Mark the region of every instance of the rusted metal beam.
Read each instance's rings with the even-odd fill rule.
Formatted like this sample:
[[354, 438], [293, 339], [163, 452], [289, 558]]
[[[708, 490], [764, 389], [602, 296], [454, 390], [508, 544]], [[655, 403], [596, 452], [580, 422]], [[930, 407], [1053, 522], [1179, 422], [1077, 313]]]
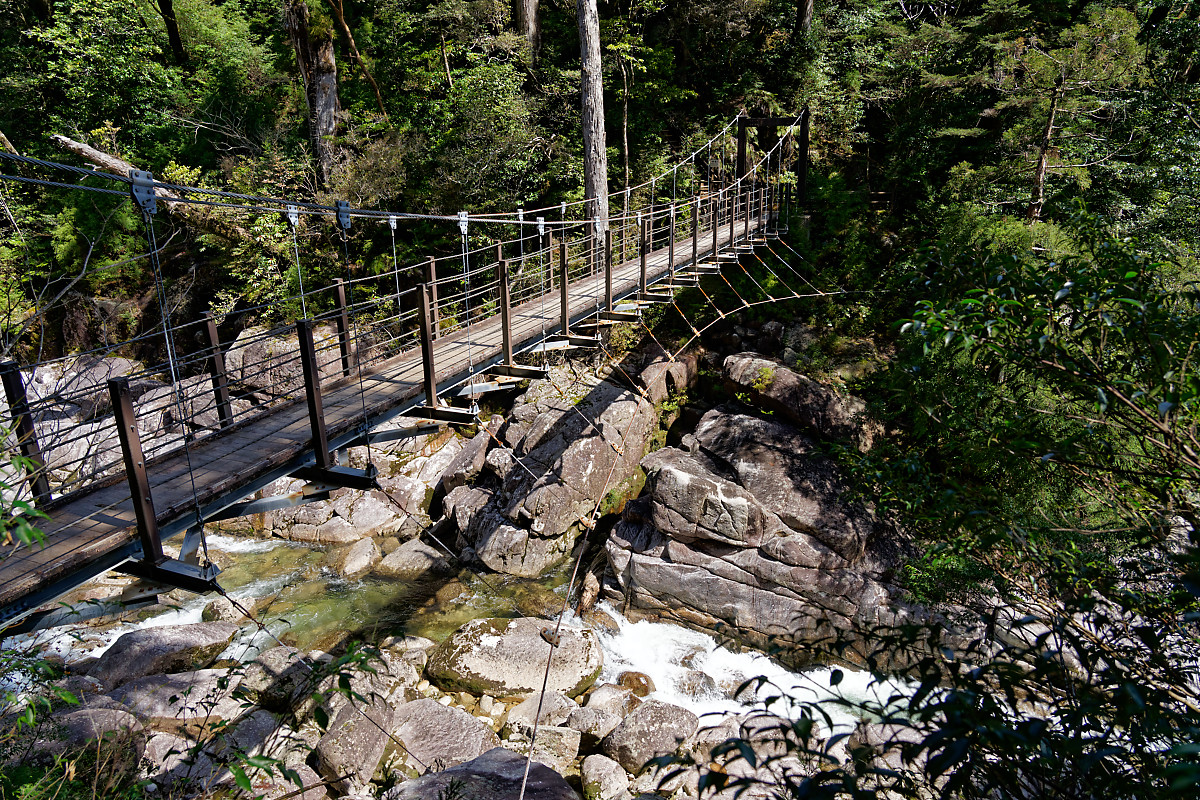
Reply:
[[433, 340], [439, 337], [439, 321], [438, 300], [436, 258], [430, 255], [425, 266], [424, 282], [428, 285], [429, 293], [430, 323], [430, 336]]
[[570, 317], [568, 287], [568, 278], [567, 243], [564, 235], [559, 244], [560, 297], [561, 313], [561, 335], [569, 336], [569, 325]]
[[511, 320], [511, 304], [509, 281], [509, 272], [508, 263], [502, 256], [501, 246], [497, 243], [498, 275], [500, 294], [500, 309], [502, 328], [502, 363], [510, 365], [513, 361], [513, 354]]
[[108, 386], [133, 506], [143, 555], [143, 561], [156, 566], [166, 561], [168, 557], [163, 553], [161, 541], [133, 406], [128, 378], [120, 377], [107, 380]]
[[335, 463], [330, 453], [324, 418], [319, 369], [315, 349], [313, 333], [313, 321], [305, 319], [297, 322], [297, 328], [300, 351], [300, 356], [306, 393], [315, 460], [318, 467], [328, 469]]
[[210, 351], [209, 366], [219, 424], [222, 428], [230, 426], [233, 422], [233, 416], [224, 354], [222, 350], [217, 327], [215, 320], [211, 313], [206, 311], [203, 315], [204, 327], [208, 340]]
[[[430, 309], [433, 305], [431, 297], [433, 291], [432, 284], [424, 283], [419, 288], [418, 296], [419, 300], [419, 323], [423, 368], [423, 380], [427, 407], [432, 408], [437, 408], [437, 391], [433, 342], [434, 336], [433, 329], [436, 319], [436, 311]], [[432, 269], [432, 258], [430, 265]]]
[[336, 308], [336, 321], [343, 376], [348, 378], [351, 373], [351, 353], [349, 335], [349, 324], [345, 285], [344, 281], [339, 278], [334, 280], [333, 284]]
[[39, 505], [43, 505], [51, 500], [51, 493], [24, 384], [19, 367], [15, 362], [7, 361], [0, 365], [0, 374], [20, 452], [27, 461], [27, 479], [31, 494]]
[[647, 292], [648, 286], [648, 263], [647, 265], [648, 251], [647, 222], [646, 218], [639, 214], [639, 240], [640, 262], [640, 289], [642, 293]]

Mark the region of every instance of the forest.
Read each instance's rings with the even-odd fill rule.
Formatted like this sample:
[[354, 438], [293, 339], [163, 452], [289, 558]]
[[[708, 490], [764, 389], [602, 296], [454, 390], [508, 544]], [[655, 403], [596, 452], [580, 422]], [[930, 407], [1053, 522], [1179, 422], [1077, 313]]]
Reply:
[[[884, 356], [880, 368], [847, 382], [888, 430], [885, 443], [867, 453], [834, 451], [861, 495], [907, 531], [902, 582], [913, 604], [941, 610], [985, 594], [1036, 606], [1054, 623], [991, 662], [943, 654], [928, 627], [879, 640], [880, 649], [913, 648], [922, 689], [909, 708], [924, 735], [903, 751], [926, 775], [919, 788], [902, 772], [848, 768], [773, 790], [781, 797], [867, 797], [928, 793], [948, 797], [1195, 797], [1200, 787], [1200, 558], [1200, 429], [1200, 4], [1192, 0], [725, 0], [614, 0], [598, 3], [609, 191], [641, 185], [704, 142], [734, 116], [789, 117], [811, 110], [807, 171], [788, 230], [809, 279], [836, 292], [760, 312], [808, 322], [822, 333], [792, 367], [818, 374], [847, 341], [870, 339]], [[450, 215], [553, 206], [585, 197], [577, 5], [563, 0], [0, 0], [0, 149], [0, 173], [54, 180], [36, 160], [91, 166], [82, 153], [98, 151], [181, 186], [401, 212]], [[142, 217], [125, 199], [0, 180], [0, 351], [20, 363], [132, 338], [159, 323]], [[158, 216], [163, 275], [183, 317], [211, 311], [249, 325], [275, 314], [296, 289], [288, 222], [265, 214], [233, 230], [219, 211]], [[314, 281], [340, 275], [343, 247], [331, 229], [310, 226], [299, 243]], [[434, 223], [411, 221], [395, 237], [401, 263], [455, 244]], [[383, 272], [392, 261], [391, 243], [356, 231], [363, 269]], [[786, 731], [793, 750], [807, 752], [808, 729]], [[1009, 763], [1028, 764], [1029, 776], [1012, 786]], [[775, 144], [766, 128], [750, 133], [762, 151]], [[1048, 726], [1031, 705], [1063, 723]]]

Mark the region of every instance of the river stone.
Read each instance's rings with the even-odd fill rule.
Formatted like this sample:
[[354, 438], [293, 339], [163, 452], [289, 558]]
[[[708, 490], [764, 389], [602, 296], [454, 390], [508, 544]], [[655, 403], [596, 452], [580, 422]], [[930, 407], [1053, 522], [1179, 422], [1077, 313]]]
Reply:
[[331, 557], [330, 566], [337, 573], [345, 577], [351, 577], [367, 571], [381, 560], [381, 554], [374, 540], [369, 538], [364, 538], [334, 552]]
[[104, 752], [108, 768], [117, 773], [136, 767], [144, 751], [147, 739], [142, 725], [132, 713], [118, 708], [83, 708], [53, 715], [53, 720], [61, 729], [61, 736], [52, 741], [35, 745], [36, 749], [44, 751], [61, 752], [66, 749], [73, 750], [87, 746], [94, 751], [98, 748]]
[[392, 727], [395, 712], [383, 698], [376, 698], [367, 704], [349, 703], [342, 707], [314, 749], [315, 766], [320, 774], [332, 781], [331, 785], [343, 794], [349, 794], [366, 786], [371, 780], [389, 742], [388, 733]]
[[[426, 668], [426, 677], [445, 691], [465, 691], [496, 696], [524, 695], [541, 690], [547, 662], [551, 649], [541, 634], [547, 623], [540, 619], [521, 618], [517, 619], [480, 619], [469, 622], [456, 631], [431, 653]], [[596, 634], [588, 629], [564, 629], [560, 631], [560, 643], [554, 652], [546, 688], [573, 697], [588, 689], [599, 674], [602, 664], [602, 653]]]
[[500, 428], [504, 421], [502, 417], [494, 416], [489, 420], [486, 428], [481, 430], [471, 439], [464, 444], [463, 448], [455, 457], [442, 473], [440, 480], [443, 489], [448, 492], [457, 487], [465, 485], [475, 479], [484, 467], [487, 453], [495, 432]]
[[251, 778], [251, 788], [250, 795], [258, 800], [282, 800], [285, 796], [292, 800], [327, 800], [328, 794], [322, 778], [308, 765], [302, 763], [290, 768], [295, 771], [295, 776], [300, 782], [299, 786], [280, 776], [275, 771], [255, 770]]
[[[548, 692], [543, 695], [536, 693], [528, 697], [509, 711], [505, 727], [510, 731], [527, 736], [533, 727], [536, 715], [538, 726], [554, 726], [564, 724], [572, 712], [580, 707], [577, 703], [559, 692]], [[539, 701], [541, 705], [541, 714], [538, 713]]]
[[624, 719], [602, 742], [603, 751], [629, 772], [635, 774], [641, 771], [647, 762], [656, 757], [673, 753], [698, 732], [699, 720], [695, 715], [683, 708], [658, 701], [651, 700], [645, 702]]
[[465, 711], [443, 705], [432, 699], [417, 699], [396, 708], [391, 734], [403, 743], [406, 753], [398, 754], [403, 758], [410, 756], [410, 766], [437, 766], [441, 768], [457, 765], [475, 758], [499, 744], [499, 739], [491, 728]]
[[843, 499], [850, 491], [850, 486], [841, 476], [836, 464], [821, 452], [811, 439], [783, 422], [713, 409], [703, 416], [693, 435], [704, 451], [732, 469], [740, 486], [793, 531], [811, 535], [848, 562], [856, 563], [877, 531], [878, 522], [866, 508]]
[[218, 668], [184, 673], [146, 676], [124, 684], [108, 695], [129, 708], [147, 727], [173, 733], [184, 732], [196, 734], [219, 727], [239, 717], [245, 711], [244, 702], [232, 696], [240, 683], [240, 676]]
[[737, 546], [757, 547], [769, 536], [783, 528], [778, 518], [741, 487], [712, 473], [692, 456], [674, 448], [663, 448], [645, 457], [641, 463], [647, 474], [646, 491], [651, 498], [651, 523], [657, 528], [682, 541], [705, 539]]
[[599, 742], [620, 724], [622, 718], [617, 714], [597, 708], [585, 707], [572, 710], [566, 722], [567, 726], [581, 732], [581, 746], [586, 749], [592, 749], [598, 746]]
[[581, 740], [580, 732], [569, 727], [561, 726], [539, 726], [536, 740], [533, 745], [532, 754], [529, 750], [528, 736], [513, 737], [505, 741], [502, 745], [524, 755], [529, 754], [532, 761], [543, 764], [561, 774], [565, 774], [579, 755]]
[[148, 739], [144, 753], [142, 777], [153, 782], [163, 789], [170, 789], [182, 796], [204, 796], [222, 784], [232, 782], [232, 774], [217, 764], [200, 746], [186, 738], [170, 733], [156, 733]]
[[231, 600], [225, 596], [219, 596], [208, 603], [202, 611], [202, 621], [207, 622], [231, 622], [235, 623], [245, 618], [244, 614], [236, 608]]
[[737, 393], [747, 393], [755, 403], [779, 413], [790, 422], [824, 439], [850, 441], [863, 452], [868, 451], [882, 432], [878, 424], [866, 419], [866, 405], [860, 398], [838, 392], [784, 366], [750, 353], [728, 355], [723, 364], [724, 377]]
[[[459, 786], [460, 796], [474, 800], [512, 800], [520, 795], [525, 774], [526, 759], [519, 754], [503, 747], [497, 747], [466, 763], [402, 783], [383, 794], [380, 800], [427, 800], [447, 795], [452, 782]], [[579, 800], [579, 796], [559, 774], [540, 763], [530, 763], [524, 795], [525, 800]]]
[[241, 688], [248, 696], [264, 708], [280, 712], [291, 711], [295, 703], [310, 692], [315, 679], [312, 667], [294, 647], [278, 646], [262, 652], [245, 667]]
[[629, 690], [638, 697], [643, 698], [656, 690], [655, 684], [651, 678], [644, 673], [635, 671], [624, 671], [618, 675], [617, 680], [618, 685]]
[[581, 778], [585, 800], [620, 800], [628, 795], [629, 779], [624, 768], [615, 761], [601, 754], [593, 754], [584, 759], [581, 766]]
[[402, 544], [377, 564], [374, 570], [378, 574], [394, 578], [410, 580], [417, 578], [429, 572], [448, 573], [453, 571], [441, 552], [417, 538]]
[[634, 711], [643, 702], [630, 689], [613, 684], [602, 684], [594, 689], [588, 697], [584, 707], [608, 712], [623, 718]]
[[209, 622], [178, 626], [163, 626], [135, 630], [120, 636], [87, 672], [111, 690], [142, 676], [186, 671], [207, 667], [231, 642], [238, 629], [237, 625], [225, 622]]

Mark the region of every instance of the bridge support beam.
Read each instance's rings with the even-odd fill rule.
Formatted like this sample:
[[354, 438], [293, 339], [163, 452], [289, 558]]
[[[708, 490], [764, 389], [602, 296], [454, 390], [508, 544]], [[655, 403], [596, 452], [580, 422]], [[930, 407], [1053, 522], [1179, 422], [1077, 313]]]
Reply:
[[163, 551], [142, 449], [136, 423], [128, 378], [110, 378], [108, 385], [133, 505], [143, 554], [143, 561], [152, 566], [160, 565], [168, 559]]
[[51, 500], [51, 493], [32, 418], [22, 377], [18, 365], [10, 360], [0, 364], [0, 374], [20, 452], [27, 461], [27, 478], [30, 491], [38, 505], [43, 505]]
[[313, 320], [305, 319], [297, 322], [300, 356], [305, 386], [312, 437], [312, 444], [317, 466], [326, 470], [334, 465], [334, 461], [329, 451], [328, 439], [324, 422], [319, 370], [315, 349], [313, 334]]
[[430, 335], [432, 339], [438, 338], [439, 328], [436, 259], [431, 256], [426, 263], [424, 281], [429, 290], [430, 324]]
[[[427, 407], [432, 409], [437, 407], [437, 390], [433, 343], [434, 336], [433, 327], [436, 321], [434, 306], [431, 297], [434, 290], [432, 284], [426, 283], [421, 285], [418, 295], [419, 299], [419, 323], [422, 352], [423, 372], [423, 380]], [[432, 258], [428, 268], [433, 269]]]
[[215, 320], [210, 312], [205, 311], [203, 317], [205, 330], [210, 347], [209, 366], [220, 428], [228, 427], [232, 424], [233, 418], [224, 353], [221, 349], [218, 331]]
[[511, 317], [511, 304], [508, 262], [503, 258], [501, 245], [497, 244], [498, 276], [500, 295], [500, 309], [502, 328], [502, 363], [508, 365], [513, 363], [513, 355]]
[[643, 295], [648, 291], [648, 274], [647, 270], [648, 246], [647, 223], [646, 218], [639, 214], [639, 240], [640, 262], [640, 290]]
[[608, 312], [613, 312], [613, 259], [612, 238], [611, 229], [606, 226], [604, 233], [604, 258], [605, 280], [604, 310]]
[[333, 285], [336, 308], [336, 321], [343, 376], [348, 378], [351, 374], [351, 353], [349, 335], [349, 323], [345, 284], [343, 280], [339, 278], [334, 280]]
[[668, 252], [668, 282], [673, 284], [675, 275], [675, 253], [676, 233], [675, 229], [676, 217], [676, 208], [673, 202], [670, 208], [668, 219], [669, 227]]
[[564, 235], [559, 244], [559, 259], [561, 334], [565, 337], [570, 335], [569, 329], [570, 317], [568, 286], [568, 261], [567, 244], [564, 231]]
[[692, 264], [693, 268], [697, 267], [699, 263], [698, 251], [699, 245], [699, 222], [701, 206], [699, 196], [693, 196], [691, 201], [692, 209]]

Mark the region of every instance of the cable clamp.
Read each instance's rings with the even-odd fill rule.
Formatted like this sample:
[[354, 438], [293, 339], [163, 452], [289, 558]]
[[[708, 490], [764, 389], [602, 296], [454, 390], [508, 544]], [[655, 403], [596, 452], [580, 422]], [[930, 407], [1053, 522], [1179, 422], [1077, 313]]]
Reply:
[[288, 205], [285, 214], [288, 224], [294, 229], [298, 229], [299, 219], [299, 210], [297, 206], [293, 205]]
[[457, 213], [458, 225], [460, 231], [463, 236], [467, 236], [468, 232], [468, 213], [465, 211], [460, 211]]
[[336, 224], [338, 228], [344, 232], [348, 232], [351, 227], [350, 206], [347, 201], [340, 200], [335, 202], [336, 216]]
[[130, 188], [131, 200], [145, 213], [151, 215], [155, 214], [157, 210], [153, 176], [151, 172], [131, 169], [129, 176], [131, 180]]
[[559, 647], [561, 640], [560, 634], [555, 633], [549, 628], [543, 628], [540, 633], [541, 637], [553, 648]]

